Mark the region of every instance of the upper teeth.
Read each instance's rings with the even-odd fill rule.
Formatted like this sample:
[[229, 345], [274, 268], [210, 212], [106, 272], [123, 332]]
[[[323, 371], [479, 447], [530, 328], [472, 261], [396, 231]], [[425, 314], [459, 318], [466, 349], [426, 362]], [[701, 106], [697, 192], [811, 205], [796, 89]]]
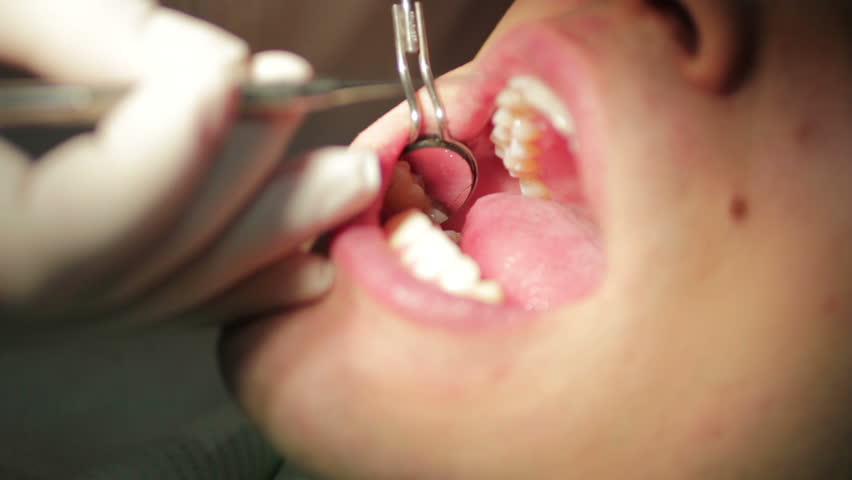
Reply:
[[511, 79], [508, 85], [498, 96], [496, 102], [498, 107], [492, 119], [494, 126], [491, 138], [495, 145], [495, 152], [503, 161], [504, 166], [511, 176], [519, 179], [521, 190], [524, 195], [539, 198], [550, 198], [550, 193], [539, 177], [540, 169], [538, 161], [539, 151], [535, 144], [544, 131], [535, 121], [537, 115], [541, 115], [561, 134], [570, 139], [573, 132], [573, 121], [567, 109], [555, 93], [539, 80], [529, 76], [519, 76]]
[[574, 133], [573, 119], [560, 98], [545, 84], [540, 80], [531, 76], [516, 76], [510, 80], [507, 87], [497, 98], [497, 105], [510, 111], [527, 107], [531, 107], [541, 112], [558, 131], [567, 137]]
[[436, 226], [420, 211], [410, 210], [391, 219], [385, 226], [391, 248], [397, 252], [404, 266], [415, 276], [423, 280], [434, 284], [446, 292], [475, 299], [489, 303], [501, 303], [503, 299], [502, 289], [496, 282], [489, 280], [482, 280], [480, 268], [473, 259], [461, 252], [460, 248], [440, 229]]
[[545, 185], [539, 180], [532, 178], [523, 178], [519, 180], [520, 188], [523, 195], [530, 197], [546, 199], [550, 198], [550, 192], [546, 185]]

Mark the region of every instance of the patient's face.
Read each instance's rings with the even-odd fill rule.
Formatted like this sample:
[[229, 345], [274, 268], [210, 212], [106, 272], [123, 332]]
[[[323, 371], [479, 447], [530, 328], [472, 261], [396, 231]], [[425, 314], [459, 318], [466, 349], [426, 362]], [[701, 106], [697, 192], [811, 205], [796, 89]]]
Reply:
[[[228, 357], [240, 359], [235, 384], [242, 403], [282, 450], [320, 478], [348, 479], [691, 478], [847, 478], [852, 392], [852, 134], [852, 66], [850, 8], [831, 1], [641, 1], [519, 0], [477, 59], [443, 81], [452, 132], [477, 152], [483, 172], [474, 206], [460, 210], [444, 227], [461, 232], [458, 249], [416, 215], [395, 213], [424, 203], [410, 177], [396, 163], [407, 140], [406, 111], [393, 111], [361, 136], [359, 143], [378, 149], [397, 194], [337, 236], [332, 249], [340, 271], [333, 293], [313, 306], [242, 329]], [[446, 207], [455, 207], [453, 178], [436, 173], [428, 191]]]

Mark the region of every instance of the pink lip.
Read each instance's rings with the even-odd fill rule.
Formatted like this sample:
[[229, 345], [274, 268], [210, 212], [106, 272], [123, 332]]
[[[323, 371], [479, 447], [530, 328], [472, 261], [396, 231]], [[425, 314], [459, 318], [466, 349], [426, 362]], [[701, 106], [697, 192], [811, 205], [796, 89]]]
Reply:
[[[379, 200], [371, 209], [336, 235], [332, 247], [332, 255], [337, 264], [359, 283], [362, 288], [377, 300], [406, 318], [429, 325], [458, 329], [477, 329], [529, 320], [534, 314], [504, 306], [493, 306], [449, 295], [437, 288], [417, 279], [404, 270], [387, 244], [378, 220], [381, 204]], [[452, 85], [442, 91], [453, 137], [466, 143], [480, 135], [489, 125], [494, 109], [494, 100], [510, 78], [517, 75], [533, 75], [545, 81], [568, 105], [577, 124], [577, 139], [582, 141], [582, 111], [577, 92], [582, 76], [573, 52], [557, 32], [536, 26], [518, 30], [502, 38], [492, 46], [488, 52], [469, 67], [474, 69], [463, 84], [452, 84], [451, 80], [441, 79]], [[391, 112], [360, 136], [355, 145], [368, 146], [379, 153], [384, 173], [389, 173], [408, 141], [407, 106], [401, 106]], [[592, 195], [590, 201], [592, 209], [596, 210], [597, 195]], [[588, 162], [581, 162], [580, 169], [585, 170]]]

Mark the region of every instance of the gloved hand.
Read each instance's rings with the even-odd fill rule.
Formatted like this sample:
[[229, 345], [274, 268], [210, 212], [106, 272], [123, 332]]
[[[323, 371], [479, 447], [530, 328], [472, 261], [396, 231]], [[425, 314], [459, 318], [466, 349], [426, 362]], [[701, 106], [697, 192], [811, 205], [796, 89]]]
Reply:
[[281, 52], [262, 53], [249, 62], [246, 45], [216, 28], [145, 0], [31, 0], [0, 2], [0, 60], [27, 68], [51, 80], [98, 85], [134, 85], [131, 94], [89, 134], [79, 135], [34, 160], [8, 142], [0, 141], [0, 320], [0, 328], [74, 325], [80, 319], [97, 326], [107, 319], [127, 323], [160, 321], [171, 315], [200, 308], [226, 318], [302, 302], [325, 292], [333, 273], [326, 260], [304, 253], [303, 243], [353, 215], [372, 200], [381, 182], [376, 156], [371, 153], [330, 148], [281, 163], [281, 156], [300, 120], [300, 115], [274, 121], [241, 121], [233, 126], [235, 87], [249, 75], [255, 79], [305, 81], [312, 71], [303, 59]]

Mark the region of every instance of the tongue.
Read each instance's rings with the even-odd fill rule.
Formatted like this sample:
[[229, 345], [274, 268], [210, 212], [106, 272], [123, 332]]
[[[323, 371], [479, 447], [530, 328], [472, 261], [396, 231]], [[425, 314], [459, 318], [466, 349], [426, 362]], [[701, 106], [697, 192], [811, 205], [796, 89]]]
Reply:
[[596, 287], [602, 276], [604, 265], [602, 248], [598, 241], [599, 237], [591, 222], [585, 219], [575, 207], [550, 201], [524, 197], [516, 194], [494, 194], [479, 199], [467, 215], [462, 238], [462, 249], [479, 263], [484, 279], [496, 279], [503, 287], [508, 302], [528, 310], [543, 311], [583, 297]]

